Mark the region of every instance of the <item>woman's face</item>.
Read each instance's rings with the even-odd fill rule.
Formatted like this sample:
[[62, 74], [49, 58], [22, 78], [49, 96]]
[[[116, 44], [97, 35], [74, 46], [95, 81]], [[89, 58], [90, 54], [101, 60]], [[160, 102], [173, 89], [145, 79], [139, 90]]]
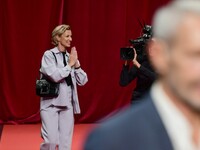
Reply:
[[72, 38], [72, 34], [71, 30], [67, 30], [59, 37], [58, 38], [59, 45], [65, 48], [72, 46], [71, 45]]

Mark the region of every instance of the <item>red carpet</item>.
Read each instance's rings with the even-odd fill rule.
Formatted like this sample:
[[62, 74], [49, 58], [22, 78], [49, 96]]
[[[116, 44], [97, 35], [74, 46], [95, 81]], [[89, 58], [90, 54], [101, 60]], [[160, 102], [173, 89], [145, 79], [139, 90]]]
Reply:
[[[40, 136], [40, 129], [41, 125], [39, 124], [35, 124], [37, 125], [5, 125], [3, 129], [0, 145], [0, 150], [39, 150], [40, 143], [42, 142], [42, 138]], [[74, 133], [73, 137], [72, 150], [82, 150], [83, 145], [86, 137], [87, 135], [90, 131], [95, 125], [93, 124], [79, 124], [75, 125]]]

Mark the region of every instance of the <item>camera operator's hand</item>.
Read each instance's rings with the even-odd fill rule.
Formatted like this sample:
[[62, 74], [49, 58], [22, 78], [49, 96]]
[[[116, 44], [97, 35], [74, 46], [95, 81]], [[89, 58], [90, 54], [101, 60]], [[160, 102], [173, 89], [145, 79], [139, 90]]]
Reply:
[[126, 66], [130, 64], [131, 60], [126, 60], [124, 64]]
[[78, 55], [75, 47], [72, 47], [71, 52], [69, 58], [69, 64], [71, 67], [74, 66], [78, 59]]
[[137, 54], [135, 49], [133, 47], [134, 53], [134, 59], [132, 60], [133, 64], [134, 65], [138, 68], [140, 68], [141, 64], [137, 61]]

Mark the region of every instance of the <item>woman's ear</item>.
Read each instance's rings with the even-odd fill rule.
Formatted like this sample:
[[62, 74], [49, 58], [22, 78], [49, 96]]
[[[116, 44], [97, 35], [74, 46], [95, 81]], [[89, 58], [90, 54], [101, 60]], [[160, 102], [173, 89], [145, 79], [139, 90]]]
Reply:
[[60, 36], [58, 35], [56, 35], [56, 39], [58, 43], [60, 40]]

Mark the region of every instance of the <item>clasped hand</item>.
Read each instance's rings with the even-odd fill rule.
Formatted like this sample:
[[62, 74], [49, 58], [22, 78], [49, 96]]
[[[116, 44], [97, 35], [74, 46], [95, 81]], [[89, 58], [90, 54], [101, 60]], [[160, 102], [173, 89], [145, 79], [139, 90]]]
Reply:
[[80, 64], [79, 64], [77, 51], [75, 47], [73, 47], [72, 46], [71, 51], [69, 58], [69, 64], [72, 68], [74, 66], [76, 68], [80, 67]]

